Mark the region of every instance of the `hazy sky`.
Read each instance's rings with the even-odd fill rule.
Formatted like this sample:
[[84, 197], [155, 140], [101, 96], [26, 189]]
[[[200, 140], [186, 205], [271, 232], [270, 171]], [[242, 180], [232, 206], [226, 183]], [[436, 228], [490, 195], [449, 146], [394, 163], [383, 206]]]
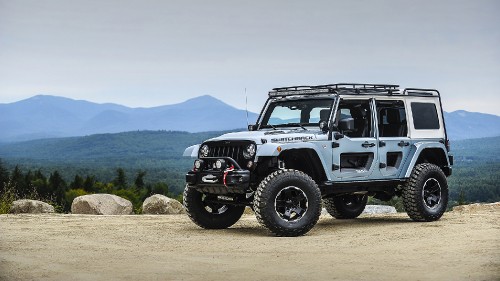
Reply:
[[442, 92], [445, 111], [460, 109], [500, 114], [500, 1], [400, 1], [235, 1], [156, 1], [20, 0], [0, 0], [0, 103], [12, 102], [42, 93], [100, 102], [113, 102], [135, 107], [147, 107], [180, 102], [192, 97], [209, 94], [239, 108], [245, 108], [244, 88], [248, 88], [249, 110], [258, 112], [265, 100], [269, 89], [280, 86], [351, 82], [394, 83], [406, 87], [424, 87], [437, 88]]

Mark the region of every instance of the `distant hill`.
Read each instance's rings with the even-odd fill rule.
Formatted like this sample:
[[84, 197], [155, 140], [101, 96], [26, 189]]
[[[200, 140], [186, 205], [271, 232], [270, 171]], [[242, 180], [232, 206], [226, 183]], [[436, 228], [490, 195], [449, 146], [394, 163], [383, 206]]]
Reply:
[[[165, 130], [195, 132], [229, 130], [246, 127], [247, 123], [245, 111], [233, 107], [219, 100], [207, 95], [191, 99], [179, 104], [167, 105], [149, 108], [132, 108], [116, 104], [99, 104], [85, 101], [45, 95], [40, 95], [22, 101], [6, 104], [0, 104], [0, 142], [12, 142], [37, 139], [88, 135], [106, 133], [115, 133], [142, 130]], [[449, 135], [452, 140], [500, 136], [500, 117], [495, 115], [469, 112], [461, 110], [445, 114]], [[249, 122], [254, 123], [257, 118], [257, 114], [249, 112]]]
[[172, 191], [181, 192], [185, 184], [184, 174], [188, 171], [194, 161], [187, 157], [182, 157], [183, 150], [187, 147], [224, 133], [225, 132], [215, 132], [193, 133], [169, 131], [135, 131], [126, 133], [106, 134], [98, 134], [89, 136], [46, 139], [34, 140], [0, 145], [0, 159], [11, 166], [18, 165], [27, 169], [40, 169], [47, 174], [55, 170], [60, 171], [67, 181], [71, 181], [75, 174], [94, 175], [99, 179], [109, 182], [114, 177], [116, 168], [120, 167], [126, 169], [129, 175], [129, 179], [140, 170], [148, 172], [146, 179], [153, 182], [160, 181], [167, 181]]
[[[40, 95], [22, 101], [6, 104], [0, 104], [0, 142], [11, 142], [35, 139], [89, 135], [103, 133], [114, 133], [141, 130], [169, 130], [193, 132], [214, 131], [226, 130], [238, 128], [245, 128], [247, 124], [245, 111], [233, 107], [217, 99], [207, 95], [191, 99], [182, 103], [148, 108], [131, 108], [115, 104], [99, 104], [85, 101], [45, 95]], [[249, 120], [254, 123], [257, 118], [257, 114], [249, 112]]]
[[445, 119], [448, 133], [450, 140], [457, 140], [479, 138], [500, 136], [500, 116], [488, 114], [464, 111], [463, 109], [449, 113], [445, 113]]

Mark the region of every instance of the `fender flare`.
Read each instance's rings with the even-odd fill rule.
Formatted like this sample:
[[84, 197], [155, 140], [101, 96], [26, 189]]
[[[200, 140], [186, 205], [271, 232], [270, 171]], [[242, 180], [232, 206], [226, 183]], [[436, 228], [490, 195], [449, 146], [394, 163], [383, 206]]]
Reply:
[[184, 157], [198, 158], [198, 153], [200, 146], [200, 144], [196, 144], [198, 145], [189, 146], [191, 147], [186, 148], [183, 154], [183, 158]]
[[[314, 151], [321, 163], [322, 168], [328, 179], [330, 176], [330, 171], [324, 168], [328, 167], [328, 163], [324, 158], [322, 154], [314, 144], [306, 142], [299, 142], [297, 143], [287, 143], [283, 144], [277, 143], [270, 143], [262, 145], [258, 147], [255, 160], [257, 163], [260, 157], [279, 157], [280, 154], [286, 151], [297, 150], [302, 150], [306, 149]], [[281, 147], [281, 151], [278, 151], [278, 147]]]
[[[407, 161], [403, 170], [404, 171], [406, 171], [404, 178], [409, 178], [414, 167], [415, 167], [416, 163], [422, 152], [423, 151], [430, 148], [443, 150], [444, 155], [446, 156], [447, 152], [446, 148], [444, 144], [439, 142], [418, 142], [414, 143], [410, 152], [409, 156], [411, 156], [411, 160], [409, 157]], [[451, 166], [450, 165], [448, 157], [444, 157], [447, 159], [445, 159], [447, 166]]]

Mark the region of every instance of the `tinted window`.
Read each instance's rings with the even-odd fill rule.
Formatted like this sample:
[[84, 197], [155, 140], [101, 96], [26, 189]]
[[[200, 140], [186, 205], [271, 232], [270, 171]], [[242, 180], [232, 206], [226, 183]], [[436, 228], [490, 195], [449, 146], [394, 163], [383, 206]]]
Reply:
[[373, 137], [374, 134], [372, 128], [370, 104], [370, 100], [344, 100], [340, 102], [337, 115], [336, 126], [338, 126], [338, 121], [347, 118], [354, 118], [354, 130], [350, 132], [345, 132], [345, 136], [346, 135], [351, 138], [362, 137]]
[[439, 122], [437, 112], [435, 104], [431, 103], [419, 103], [415, 102], [411, 104], [413, 116], [413, 120], [415, 129], [440, 129]]
[[407, 125], [406, 114], [404, 104], [402, 100], [396, 101], [383, 101], [379, 100], [376, 102], [378, 121], [379, 137], [402, 137], [407, 136]]

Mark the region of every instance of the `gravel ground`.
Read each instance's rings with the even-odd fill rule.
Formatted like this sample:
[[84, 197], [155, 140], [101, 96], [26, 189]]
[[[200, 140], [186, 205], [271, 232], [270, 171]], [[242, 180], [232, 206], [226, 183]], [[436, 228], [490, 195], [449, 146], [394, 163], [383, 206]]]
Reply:
[[410, 221], [405, 214], [377, 215], [364, 215], [354, 220], [336, 220], [324, 215], [312, 231], [305, 236], [293, 238], [279, 238], [271, 236], [257, 222], [254, 216], [246, 215], [232, 228], [224, 230], [204, 230], [197, 227], [184, 215], [152, 216], [141, 215], [127, 216], [55, 215], [0, 215], [0, 280], [406, 280], [500, 280], [500, 209], [483, 210], [478, 209], [448, 212], [438, 222], [418, 223]]

